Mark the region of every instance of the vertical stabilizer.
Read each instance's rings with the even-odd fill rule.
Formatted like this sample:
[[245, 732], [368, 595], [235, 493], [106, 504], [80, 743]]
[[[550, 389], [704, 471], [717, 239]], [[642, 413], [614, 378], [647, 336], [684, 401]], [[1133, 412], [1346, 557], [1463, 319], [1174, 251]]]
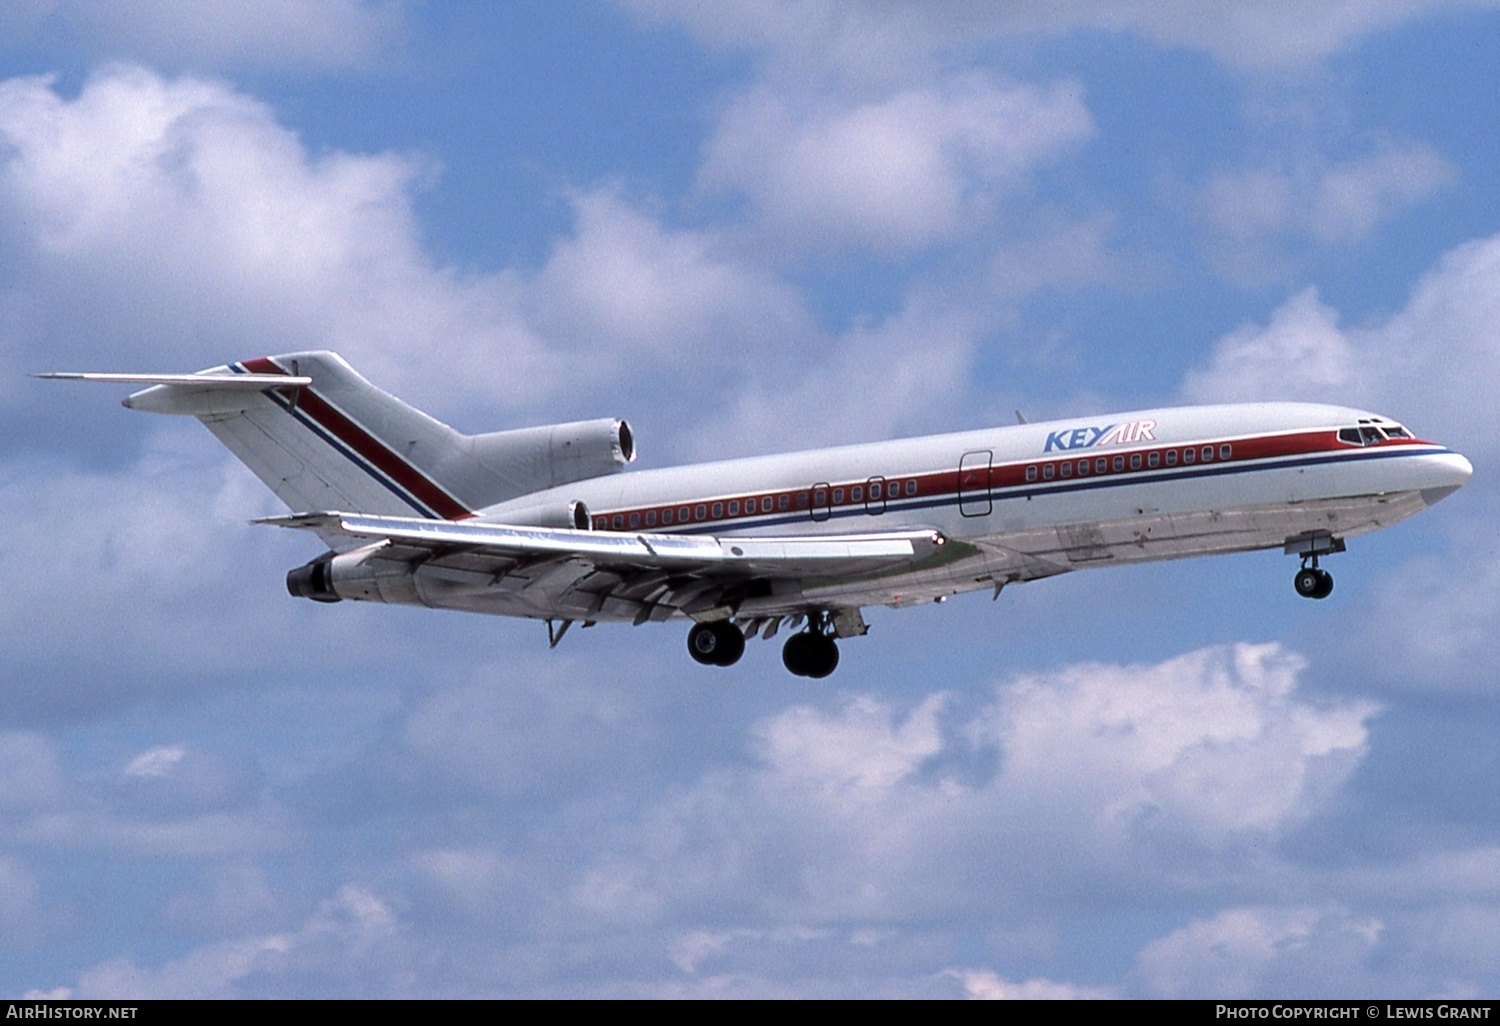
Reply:
[[484, 500], [482, 483], [461, 467], [445, 467], [463, 452], [465, 436], [369, 383], [340, 357], [330, 352], [307, 352], [250, 360], [228, 366], [230, 371], [243, 374], [306, 376], [311, 385], [258, 392], [239, 409], [199, 413], [200, 420], [292, 510], [353, 510], [382, 514], [457, 519], [469, 516]]
[[[372, 385], [334, 352], [302, 352], [243, 361], [188, 375], [50, 375], [153, 384], [125, 399], [126, 406], [143, 411], [196, 416], [294, 512], [332, 511], [454, 520], [467, 518], [489, 507], [580, 480], [617, 472], [634, 459], [634, 440], [624, 420], [603, 419], [466, 436]], [[521, 511], [529, 518], [561, 519], [563, 526], [587, 525], [587, 516], [554, 495], [550, 503]]]

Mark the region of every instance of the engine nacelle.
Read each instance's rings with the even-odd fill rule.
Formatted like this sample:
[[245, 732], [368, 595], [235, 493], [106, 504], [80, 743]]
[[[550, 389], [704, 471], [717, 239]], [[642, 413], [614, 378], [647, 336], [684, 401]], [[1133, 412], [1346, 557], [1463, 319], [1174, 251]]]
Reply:
[[334, 589], [331, 577], [331, 569], [332, 557], [321, 557], [288, 572], [286, 578], [286, 586], [290, 595], [327, 603], [339, 602], [341, 598]]
[[403, 561], [378, 558], [386, 544], [381, 542], [344, 552], [325, 554], [298, 568], [289, 571], [286, 578], [287, 591], [293, 596], [329, 603], [345, 600], [368, 601], [387, 603], [420, 603], [410, 566]]
[[573, 501], [503, 508], [493, 511], [474, 523], [492, 522], [513, 526], [592, 530], [592, 519], [588, 506], [580, 500]]
[[491, 505], [550, 488], [619, 472], [636, 457], [634, 436], [628, 423], [621, 419], [601, 419], [487, 433], [467, 437], [470, 455], [495, 475], [498, 493], [484, 505]]

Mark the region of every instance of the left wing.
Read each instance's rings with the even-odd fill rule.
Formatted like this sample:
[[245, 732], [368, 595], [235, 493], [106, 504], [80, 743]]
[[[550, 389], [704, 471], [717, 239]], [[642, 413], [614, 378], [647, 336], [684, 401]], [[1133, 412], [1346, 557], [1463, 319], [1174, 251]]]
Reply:
[[758, 615], [803, 610], [799, 584], [805, 580], [849, 580], [910, 568], [939, 556], [948, 540], [937, 530], [923, 529], [864, 534], [767, 537], [714, 537], [671, 534], [600, 532], [339, 513], [314, 513], [268, 518], [257, 522], [315, 531], [337, 551], [319, 584], [341, 597], [416, 602], [507, 614], [571, 619], [654, 620], [681, 614], [712, 617], [745, 613], [747, 601]]

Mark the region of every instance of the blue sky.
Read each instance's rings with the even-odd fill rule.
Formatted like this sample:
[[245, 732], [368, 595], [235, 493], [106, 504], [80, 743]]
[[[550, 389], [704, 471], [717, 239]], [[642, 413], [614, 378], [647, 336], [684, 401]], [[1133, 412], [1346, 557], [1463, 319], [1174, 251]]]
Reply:
[[[1500, 748], [1495, 382], [1500, 381], [1500, 14], [1491, 3], [1068, 2], [1039, 5], [861, 0], [495, 4], [24, 0], [0, 17], [0, 614], [0, 993], [80, 996], [907, 995], [1034, 996], [1491, 995], [1500, 990]], [[1468, 455], [1477, 469], [1469, 488], [1423, 517], [1349, 545], [1332, 599], [1314, 606], [1291, 592], [1292, 560], [1270, 553], [1080, 574], [907, 612], [871, 611], [871, 636], [846, 643], [838, 675], [814, 684], [784, 674], [775, 646], [755, 643], [734, 669], [708, 673], [687, 659], [681, 625], [575, 631], [552, 652], [539, 625], [387, 607], [319, 606], [286, 598], [282, 573], [316, 554], [305, 539], [247, 524], [278, 504], [196, 424], [123, 412], [111, 392], [27, 379], [51, 368], [176, 371], [304, 347], [338, 349], [376, 382], [467, 431], [621, 414], [636, 425], [644, 466], [1031, 419], [1159, 404], [1294, 397], [1373, 407]]]

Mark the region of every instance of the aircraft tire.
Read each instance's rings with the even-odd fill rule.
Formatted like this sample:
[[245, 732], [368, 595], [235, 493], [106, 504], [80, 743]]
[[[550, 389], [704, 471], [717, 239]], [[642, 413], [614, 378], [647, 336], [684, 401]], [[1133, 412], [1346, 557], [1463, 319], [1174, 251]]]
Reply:
[[1328, 571], [1319, 569], [1315, 572], [1319, 575], [1319, 583], [1317, 589], [1312, 596], [1317, 599], [1327, 598], [1332, 593], [1334, 585], [1333, 577]]
[[718, 652], [713, 662], [717, 666], [727, 667], [737, 662], [742, 656], [746, 648], [745, 634], [729, 620], [716, 623], [719, 646]]
[[745, 649], [745, 639], [743, 633], [728, 620], [696, 624], [690, 631], [688, 637], [688, 649], [694, 660], [703, 665], [729, 666], [738, 661]]
[[839, 662], [839, 650], [833, 638], [820, 635], [808, 635], [811, 642], [810, 651], [812, 656], [807, 676], [816, 679], [825, 678], [835, 671]]
[[804, 631], [792, 635], [783, 646], [783, 663], [787, 670], [797, 676], [809, 676], [812, 663], [811, 650], [814, 636]]
[[1333, 578], [1329, 572], [1321, 569], [1304, 567], [1297, 574], [1294, 579], [1294, 587], [1298, 594], [1306, 598], [1320, 599], [1328, 597], [1333, 589]]

